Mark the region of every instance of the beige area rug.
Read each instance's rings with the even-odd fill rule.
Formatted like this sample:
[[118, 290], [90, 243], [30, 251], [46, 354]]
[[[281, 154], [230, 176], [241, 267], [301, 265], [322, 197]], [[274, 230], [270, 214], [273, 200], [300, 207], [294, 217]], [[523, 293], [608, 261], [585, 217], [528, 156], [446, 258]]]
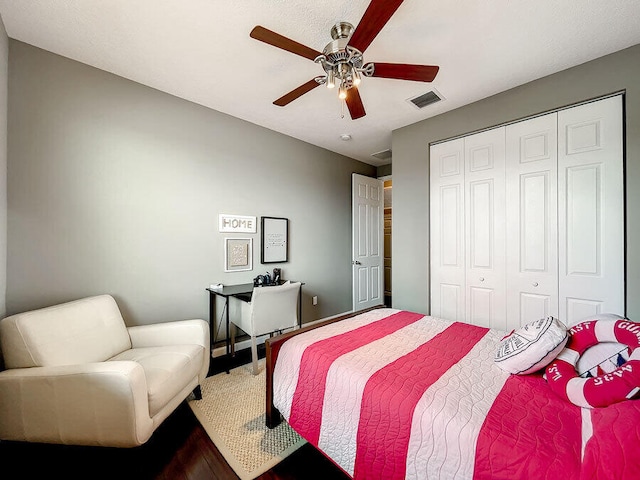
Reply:
[[252, 480], [268, 470], [306, 443], [285, 421], [272, 430], [265, 427], [265, 369], [263, 360], [259, 363], [260, 373], [255, 376], [251, 373], [251, 364], [230, 370], [230, 374], [222, 373], [206, 378], [202, 385], [202, 400], [189, 400], [189, 405], [213, 442], [239, 477], [243, 480]]

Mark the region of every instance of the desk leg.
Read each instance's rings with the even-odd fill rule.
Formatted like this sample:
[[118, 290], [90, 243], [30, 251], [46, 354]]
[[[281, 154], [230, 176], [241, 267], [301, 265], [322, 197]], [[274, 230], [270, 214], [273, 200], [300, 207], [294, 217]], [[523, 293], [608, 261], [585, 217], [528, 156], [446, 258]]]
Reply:
[[210, 349], [210, 365], [212, 359], [214, 347], [215, 339], [215, 305], [216, 305], [215, 300], [216, 295], [211, 292], [209, 292], [210, 297], [209, 302], [209, 329], [210, 339], [209, 343]]
[[215, 295], [210, 292], [209, 311], [209, 323], [210, 343], [210, 347], [211, 351], [213, 351], [215, 339], [215, 299]]
[[226, 373], [229, 373], [229, 366], [231, 358], [230, 353], [230, 325], [229, 302], [229, 296], [225, 296], [225, 306], [226, 328], [226, 360], [227, 366]]

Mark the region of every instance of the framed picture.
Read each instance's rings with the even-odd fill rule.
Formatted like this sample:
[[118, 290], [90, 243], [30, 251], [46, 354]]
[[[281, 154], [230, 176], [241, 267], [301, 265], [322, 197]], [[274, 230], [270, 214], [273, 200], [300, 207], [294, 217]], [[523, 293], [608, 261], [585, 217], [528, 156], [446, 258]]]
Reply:
[[261, 217], [261, 263], [279, 263], [288, 261], [288, 219], [275, 217]]
[[224, 248], [225, 262], [225, 272], [246, 271], [253, 269], [252, 262], [253, 253], [252, 248], [252, 238], [225, 238]]

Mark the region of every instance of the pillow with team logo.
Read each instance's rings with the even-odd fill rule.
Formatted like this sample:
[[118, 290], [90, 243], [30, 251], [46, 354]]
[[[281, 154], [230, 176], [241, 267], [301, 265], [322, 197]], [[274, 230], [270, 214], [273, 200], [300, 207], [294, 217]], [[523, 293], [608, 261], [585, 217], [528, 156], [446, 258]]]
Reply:
[[500, 368], [508, 373], [522, 375], [533, 373], [547, 366], [560, 352], [565, 346], [569, 337], [567, 327], [557, 319], [552, 316], [548, 316], [530, 323], [512, 332], [501, 340], [495, 355], [495, 362]]

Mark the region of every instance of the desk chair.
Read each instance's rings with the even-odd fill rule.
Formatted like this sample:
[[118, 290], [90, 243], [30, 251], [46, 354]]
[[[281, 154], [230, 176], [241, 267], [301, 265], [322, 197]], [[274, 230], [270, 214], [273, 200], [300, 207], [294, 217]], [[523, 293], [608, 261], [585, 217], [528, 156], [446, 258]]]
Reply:
[[[258, 359], [256, 338], [261, 335], [270, 334], [290, 328], [295, 328], [298, 324], [297, 316], [298, 312], [297, 304], [301, 282], [292, 283], [288, 282], [280, 286], [254, 287], [251, 302], [241, 302], [240, 315], [235, 315], [231, 322], [251, 337], [251, 347], [253, 374], [258, 375], [257, 363]], [[235, 345], [234, 327], [232, 332], [231, 344]]]

